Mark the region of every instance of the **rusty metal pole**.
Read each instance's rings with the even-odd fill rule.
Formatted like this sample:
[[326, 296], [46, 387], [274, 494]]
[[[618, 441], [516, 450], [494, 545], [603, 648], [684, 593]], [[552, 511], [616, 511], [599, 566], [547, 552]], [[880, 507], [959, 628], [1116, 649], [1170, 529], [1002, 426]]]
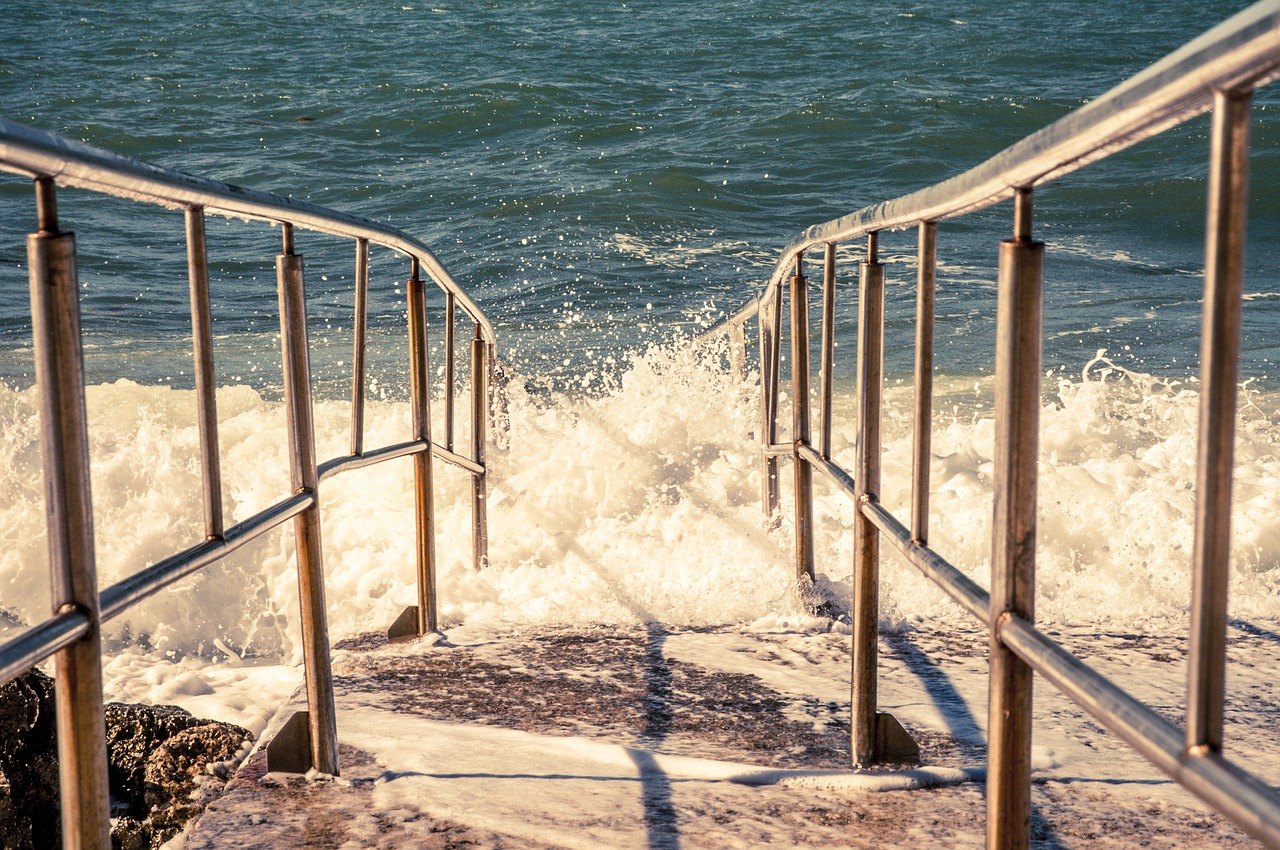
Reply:
[[451, 292], [446, 292], [444, 357], [445, 358], [444, 393], [445, 410], [444, 414], [445, 436], [445, 448], [452, 453], [455, 448], [455, 404], [456, 358], [455, 354], [456, 296]]
[[1031, 239], [1031, 189], [1019, 189], [1015, 197], [1014, 238], [1000, 244], [998, 288], [995, 416], [994, 503], [992, 553], [989, 712], [989, 762], [987, 792], [987, 847], [991, 850], [1016, 850], [1029, 847], [1033, 669], [1003, 644], [999, 633], [1004, 622], [1012, 616], [1034, 622], [1038, 437], [1041, 384], [1043, 262], [1044, 245]]
[[204, 208], [198, 206], [187, 209], [185, 213], [188, 259], [194, 367], [202, 461], [206, 536], [210, 539], [223, 537], [224, 525], [213, 349]]
[[915, 416], [913, 442], [912, 539], [922, 545], [927, 542], [929, 506], [934, 338], [934, 302], [936, 282], [936, 222], [921, 222], [919, 226], [918, 247], [916, 336], [915, 345]]
[[35, 181], [39, 230], [27, 236], [36, 376], [39, 398], [53, 614], [75, 609], [86, 615], [91, 628], [83, 638], [54, 656], [63, 847], [69, 850], [110, 850], [109, 802], [101, 664], [100, 614], [96, 571], [78, 284], [74, 234], [58, 231], [54, 184], [49, 177]]
[[744, 323], [732, 323], [727, 330], [729, 349], [730, 371], [736, 381], [744, 382], [747, 372], [745, 328]]
[[810, 364], [807, 281], [803, 274], [803, 253], [797, 255], [795, 273], [791, 278], [790, 320], [791, 324], [792, 432], [792, 463], [794, 476], [795, 560], [796, 574], [802, 597], [808, 606], [814, 577], [812, 510], [812, 469], [799, 450], [810, 445]]
[[1219, 752], [1222, 748], [1226, 669], [1227, 600], [1230, 577], [1230, 535], [1236, 411], [1247, 215], [1251, 92], [1216, 92], [1215, 96], [1209, 178], [1202, 341], [1197, 500], [1193, 562], [1193, 588], [1186, 735], [1188, 753]]
[[307, 711], [311, 766], [320, 773], [338, 774], [336, 719], [329, 648], [321, 544], [309, 350], [302, 256], [294, 253], [292, 225], [285, 223], [283, 227], [283, 251], [277, 258], [285, 395], [288, 414], [292, 485], [295, 493], [311, 493], [317, 500], [294, 519], [308, 711]]
[[367, 314], [369, 247], [368, 239], [359, 237], [356, 241], [355, 298], [353, 326], [352, 399], [351, 454], [356, 457], [363, 453], [367, 333]]
[[406, 608], [388, 630], [388, 638], [393, 642], [407, 641], [438, 631], [434, 510], [433, 451], [431, 432], [428, 339], [424, 286], [418, 257], [412, 257], [411, 278], [406, 283], [407, 296], [410, 372], [410, 399], [413, 439], [423, 444], [423, 449], [413, 455], [415, 510], [415, 555], [417, 604]]
[[771, 448], [777, 441], [777, 418], [780, 360], [780, 344], [779, 321], [781, 309], [781, 290], [779, 286], [770, 302], [761, 304], [757, 315], [760, 334], [762, 401], [762, 424], [761, 439], [763, 450], [762, 473], [762, 506], [764, 514], [772, 521], [775, 517], [779, 502], [778, 461]]
[[487, 487], [488, 473], [486, 462], [487, 427], [489, 412], [486, 378], [489, 372], [486, 362], [487, 346], [482, 337], [482, 328], [477, 324], [471, 346], [471, 374], [472, 459], [485, 471], [473, 474], [472, 481], [473, 545], [473, 566], [477, 571], [488, 565], [487, 499]]
[[820, 417], [819, 454], [825, 461], [830, 459], [832, 436], [832, 421], [834, 369], [836, 281], [836, 243], [827, 243], [825, 247], [824, 262], [820, 380]]
[[433, 463], [431, 436], [428, 343], [424, 282], [421, 277], [419, 260], [413, 258], [411, 279], [407, 282], [410, 346], [411, 401], [413, 438], [424, 442], [426, 448], [413, 456], [416, 528], [416, 557], [418, 588], [416, 631], [419, 636], [438, 631], [435, 549]]
[[867, 260], [861, 264], [860, 272], [857, 394], [858, 398], [857, 457], [857, 510], [854, 523], [854, 595], [852, 617], [852, 687], [851, 752], [855, 765], [867, 765], [877, 761], [877, 707], [879, 531], [861, 512], [865, 503], [877, 500], [880, 483], [880, 435], [883, 372], [884, 268], [877, 257], [877, 234], [868, 235]]

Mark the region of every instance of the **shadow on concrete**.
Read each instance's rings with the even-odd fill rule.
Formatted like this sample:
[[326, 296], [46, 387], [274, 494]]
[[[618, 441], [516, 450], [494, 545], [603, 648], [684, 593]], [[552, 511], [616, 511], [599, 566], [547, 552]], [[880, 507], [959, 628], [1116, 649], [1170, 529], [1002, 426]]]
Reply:
[[[965, 755], [985, 753], [986, 739], [968, 703], [938, 664], [914, 643], [909, 633], [882, 635], [881, 641], [918, 679], [947, 725], [950, 733], [957, 741]], [[1031, 815], [1031, 837], [1033, 846], [1045, 850], [1066, 850], [1064, 844], [1033, 801]]]

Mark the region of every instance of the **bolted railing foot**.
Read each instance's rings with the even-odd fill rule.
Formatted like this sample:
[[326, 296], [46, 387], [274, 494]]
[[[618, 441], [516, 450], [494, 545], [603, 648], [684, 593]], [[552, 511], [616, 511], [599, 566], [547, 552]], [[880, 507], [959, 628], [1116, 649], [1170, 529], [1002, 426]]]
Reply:
[[277, 772], [305, 774], [315, 767], [313, 763], [309, 713], [305, 711], [296, 711], [285, 723], [267, 746], [267, 768], [269, 772]]
[[431, 629], [420, 629], [419, 614], [419, 606], [413, 605], [405, 608], [387, 631], [388, 642], [397, 643], [411, 641], [431, 632]]
[[920, 763], [920, 749], [918, 744], [895, 717], [888, 713], [876, 712], [875, 763], [916, 764]]

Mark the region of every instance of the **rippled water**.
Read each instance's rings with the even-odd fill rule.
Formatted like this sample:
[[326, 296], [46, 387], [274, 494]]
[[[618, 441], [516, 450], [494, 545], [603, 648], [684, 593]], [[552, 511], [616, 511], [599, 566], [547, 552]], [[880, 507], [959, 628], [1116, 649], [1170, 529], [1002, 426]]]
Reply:
[[[781, 246], [800, 228], [956, 174], [1106, 90], [1240, 8], [1243, 2], [1043, 3], [860, 3], [584, 2], [420, 3], [413, 0], [308, 4], [305, 14], [262, 5], [167, 2], [49, 4], [11, 0], [0, 45], [0, 115], [179, 169], [297, 197], [387, 221], [428, 242], [493, 317], [507, 357], [529, 374], [603, 372], [624, 361], [624, 350], [738, 305], [765, 276]], [[1207, 121], [1203, 120], [1037, 193], [1037, 234], [1049, 243], [1046, 365], [1076, 369], [1102, 347], [1142, 369], [1182, 375], [1194, 359], [1202, 245]], [[168, 356], [187, 323], [180, 218], [136, 205], [63, 193], [63, 220], [79, 232], [91, 374], [185, 383]], [[274, 353], [257, 366], [252, 356], [276, 330], [270, 315], [274, 235], [240, 225], [211, 227], [216, 319], [227, 380], [275, 373]], [[1009, 231], [1007, 207], [941, 228], [941, 355], [964, 372], [989, 370], [995, 243]], [[1280, 225], [1277, 95], [1263, 92], [1257, 110], [1247, 374], [1271, 374], [1280, 286], [1266, 248]], [[0, 376], [27, 383], [23, 233], [31, 227], [30, 191], [20, 179], [0, 181]], [[318, 345], [339, 344], [349, 318], [349, 247], [305, 237]], [[375, 324], [394, 325], [403, 263], [375, 256]], [[890, 291], [890, 370], [909, 363], [909, 286]], [[912, 281], [913, 233], [882, 239], [892, 284]], [[852, 298], [841, 306], [843, 327], [853, 327]]]
[[[350, 2], [305, 5], [158, 2], [53, 4], [8, 0], [0, 46], [0, 115], [163, 165], [388, 221], [428, 243], [495, 321], [501, 357], [524, 378], [509, 385], [511, 429], [491, 458], [491, 570], [471, 571], [466, 478], [441, 472], [436, 482], [442, 615], [447, 619], [715, 622], [748, 619], [790, 605], [789, 523], [769, 534], [760, 522], [756, 402], [748, 385], [682, 346], [636, 350], [697, 329], [741, 303], [765, 280], [779, 250], [801, 228], [951, 177], [1100, 94], [1244, 5], [1219, 2], [892, 3], [602, 2]], [[1194, 508], [1197, 361], [1208, 126], [1205, 118], [1036, 192], [1036, 234], [1048, 244], [1038, 607], [1047, 619], [1137, 624], [1185, 619]], [[99, 571], [106, 584], [203, 537], [181, 214], [66, 190], [58, 197], [63, 225], [77, 232], [86, 336]], [[989, 542], [995, 245], [1011, 231], [1009, 205], [941, 226], [932, 544], [983, 583]], [[264, 225], [215, 220], [209, 228], [226, 514], [240, 521], [287, 492], [273, 268], [279, 235]], [[1280, 573], [1276, 360], [1280, 288], [1273, 256], [1280, 223], [1280, 97], [1264, 90], [1255, 106], [1252, 218], [1233, 564], [1233, 614], [1273, 617]], [[0, 175], [0, 569], [5, 619], [29, 622], [46, 610], [45, 581], [31, 579], [45, 549], [24, 246], [34, 211], [26, 181]], [[111, 635], [169, 651], [206, 651], [215, 638], [239, 652], [289, 656], [298, 603], [288, 535], [272, 535], [113, 623]], [[326, 485], [324, 523], [331, 616], [337, 633], [364, 630], [412, 601], [412, 497], [405, 469], [391, 464]], [[299, 233], [307, 264], [322, 457], [346, 452], [345, 359], [350, 358], [352, 248], [336, 239]], [[910, 449], [908, 417], [914, 233], [883, 235], [881, 255], [890, 265], [885, 505], [906, 510]], [[373, 256], [370, 442], [404, 440], [403, 370], [403, 260], [381, 251]], [[824, 490], [818, 506], [818, 582], [835, 603], [849, 601], [851, 507]], [[895, 559], [886, 559], [886, 620], [949, 617], [941, 595]], [[842, 295], [834, 458], [852, 466], [852, 298]], [[431, 305], [437, 346], [441, 303]]]

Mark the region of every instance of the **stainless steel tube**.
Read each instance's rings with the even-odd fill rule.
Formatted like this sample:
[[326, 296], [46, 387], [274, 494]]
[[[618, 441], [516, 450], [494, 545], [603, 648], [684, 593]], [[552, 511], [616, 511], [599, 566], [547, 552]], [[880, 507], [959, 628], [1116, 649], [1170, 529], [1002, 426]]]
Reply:
[[1280, 71], [1280, 1], [1257, 3], [1092, 101], [962, 174], [904, 196], [869, 206], [798, 233], [783, 250], [762, 296], [743, 305], [724, 321], [744, 321], [783, 284], [797, 252], [828, 242], [845, 242], [875, 231], [899, 229], [958, 216], [1002, 202], [1016, 193], [1017, 187], [1029, 187], [1050, 181], [1164, 131], [1210, 108], [1213, 90], [1231, 90], [1270, 83]]
[[212, 564], [313, 506], [316, 500], [314, 494], [302, 492], [276, 503], [251, 517], [226, 529], [221, 537], [207, 540], [174, 554], [130, 575], [105, 589], [100, 593], [101, 621], [106, 622], [179, 580]]
[[988, 850], [1028, 848], [1030, 840], [1030, 776], [1033, 670], [1000, 641], [999, 628], [1002, 619], [1014, 615], [1034, 623], [1037, 478], [1044, 244], [1030, 240], [1031, 190], [1019, 190], [1015, 202], [1015, 239], [1001, 242], [998, 282], [994, 484], [990, 653], [988, 811]]
[[351, 454], [357, 456], [364, 453], [364, 417], [367, 338], [369, 239], [359, 237], [356, 241], [355, 298], [353, 324]]
[[934, 301], [936, 281], [936, 222], [922, 222], [918, 229], [917, 302], [915, 348], [915, 395], [913, 448], [912, 520], [911, 525], [912, 538], [922, 544], [927, 543], [930, 499], [930, 475], [934, 334]]
[[880, 433], [882, 398], [884, 305], [884, 266], [878, 262], [876, 235], [868, 237], [867, 261], [862, 263], [860, 271], [857, 374], [858, 416], [855, 481], [858, 487], [858, 509], [854, 524], [854, 595], [852, 616], [851, 733], [851, 752], [855, 765], [869, 765], [876, 760], [876, 727], [878, 640], [879, 532], [860, 510], [864, 503], [877, 500], [880, 483]]
[[727, 332], [729, 339], [729, 352], [731, 373], [736, 381], [744, 381], [747, 373], [745, 330], [743, 323], [737, 323], [729, 326]]
[[205, 224], [205, 215], [202, 207], [193, 207], [185, 211], [194, 366], [202, 462], [206, 537], [212, 539], [222, 536], [224, 523], [216, 396]]
[[487, 345], [482, 336], [481, 329], [477, 326], [475, 336], [471, 344], [471, 402], [472, 456], [475, 462], [483, 471], [472, 474], [473, 562], [475, 570], [483, 569], [488, 563], [487, 502], [487, 471], [485, 467], [488, 414], [486, 379], [488, 372], [486, 363]]
[[776, 469], [776, 463], [771, 466], [767, 449], [774, 442], [769, 438], [770, 405], [769, 401], [770, 389], [770, 360], [769, 353], [772, 343], [772, 336], [766, 311], [762, 309], [756, 313], [760, 367], [760, 395], [759, 438], [762, 449], [761, 461], [761, 508], [766, 517], [771, 515], [770, 483], [773, 473]]
[[453, 293], [446, 293], [444, 354], [445, 360], [444, 392], [445, 412], [444, 417], [446, 449], [452, 453], [455, 449], [455, 398], [456, 364], [455, 318], [456, 303]]
[[1218, 92], [1215, 97], [1209, 175], [1202, 342], [1197, 499], [1193, 562], [1193, 588], [1186, 738], [1187, 749], [1221, 750], [1223, 743], [1223, 710], [1226, 670], [1227, 600], [1230, 575], [1230, 535], [1238, 371], [1247, 215], [1251, 92]]
[[412, 440], [368, 450], [359, 455], [350, 455], [333, 458], [318, 464], [318, 477], [322, 483], [329, 478], [342, 472], [369, 467], [395, 458], [406, 457], [425, 451], [433, 450], [443, 452], [442, 448], [435, 446], [428, 446], [420, 440]]
[[796, 271], [791, 280], [790, 318], [791, 326], [792, 430], [794, 486], [795, 548], [796, 575], [802, 589], [811, 586], [814, 574], [812, 512], [812, 471], [809, 465], [800, 455], [798, 448], [810, 445], [810, 400], [809, 395], [810, 365], [807, 282], [803, 274], [803, 255], [798, 255], [796, 263]]
[[65, 848], [110, 849], [107, 766], [101, 668], [101, 640], [93, 523], [75, 239], [58, 228], [55, 193], [51, 180], [35, 181], [39, 230], [27, 237], [36, 379], [40, 398], [40, 415], [53, 615], [76, 610], [90, 621], [86, 635], [54, 655], [63, 842]]
[[243, 219], [257, 219], [274, 223], [289, 222], [294, 226], [354, 239], [363, 238], [414, 258], [443, 291], [453, 292], [463, 310], [484, 328], [485, 339], [491, 344], [496, 343], [491, 323], [464, 292], [426, 245], [389, 226], [290, 198], [230, 185], [163, 168], [72, 141], [0, 118], [0, 169], [36, 176], [56, 174], [59, 185], [74, 186], [126, 198], [168, 206], [203, 206], [207, 211]]
[[89, 635], [92, 627], [88, 618], [80, 609], [68, 608], [7, 641], [0, 648], [0, 684], [6, 684], [25, 673], [51, 656]]
[[1007, 618], [1000, 627], [1002, 641], [1060, 690], [1152, 764], [1271, 848], [1280, 847], [1280, 797], [1274, 789], [1223, 759], [1220, 753], [1203, 748], [1188, 754], [1182, 743], [1183, 734], [1177, 727], [1058, 645], [1028, 622], [1016, 616]]
[[476, 475], [480, 475], [486, 473], [486, 468], [465, 456], [450, 452], [437, 444], [433, 444], [431, 448], [434, 457], [440, 459], [446, 463]]
[[[318, 502], [296, 516], [294, 522], [312, 766], [317, 771], [336, 775], [338, 771], [336, 720], [328, 636]], [[318, 486], [311, 398], [307, 321], [302, 256], [292, 253], [292, 228], [286, 225], [284, 243], [287, 251], [277, 256], [284, 382], [291, 454], [291, 481], [295, 493], [317, 495]]]
[[[776, 289], [768, 304], [763, 307], [758, 315], [761, 353], [762, 411], [761, 445], [766, 448], [777, 444], [777, 417], [780, 362], [780, 347], [779, 318], [781, 310], [781, 289]], [[779, 503], [778, 459], [766, 451], [762, 461], [762, 507], [766, 517], [773, 518]]]
[[[417, 609], [417, 632], [421, 636], [438, 630], [436, 587], [433, 462], [430, 451], [414, 454], [415, 531], [418, 604]], [[413, 438], [430, 445], [431, 437], [428, 345], [424, 285], [416, 260], [412, 265], [412, 274], [406, 285], [407, 290], [410, 354], [411, 409]]]
[[843, 469], [828, 459], [823, 459], [812, 446], [799, 446], [792, 449], [813, 466], [815, 470], [823, 474], [839, 490], [853, 500], [857, 499], [857, 487], [852, 476]]
[[933, 550], [913, 539], [908, 529], [880, 504], [875, 502], [864, 502], [860, 511], [885, 534], [889, 543], [897, 548], [907, 560], [969, 613], [983, 623], [989, 625], [990, 609], [990, 597], [988, 593]]
[[820, 430], [818, 451], [821, 458], [829, 460], [831, 451], [834, 368], [836, 280], [836, 243], [827, 243], [824, 252], [824, 265], [820, 381]]

